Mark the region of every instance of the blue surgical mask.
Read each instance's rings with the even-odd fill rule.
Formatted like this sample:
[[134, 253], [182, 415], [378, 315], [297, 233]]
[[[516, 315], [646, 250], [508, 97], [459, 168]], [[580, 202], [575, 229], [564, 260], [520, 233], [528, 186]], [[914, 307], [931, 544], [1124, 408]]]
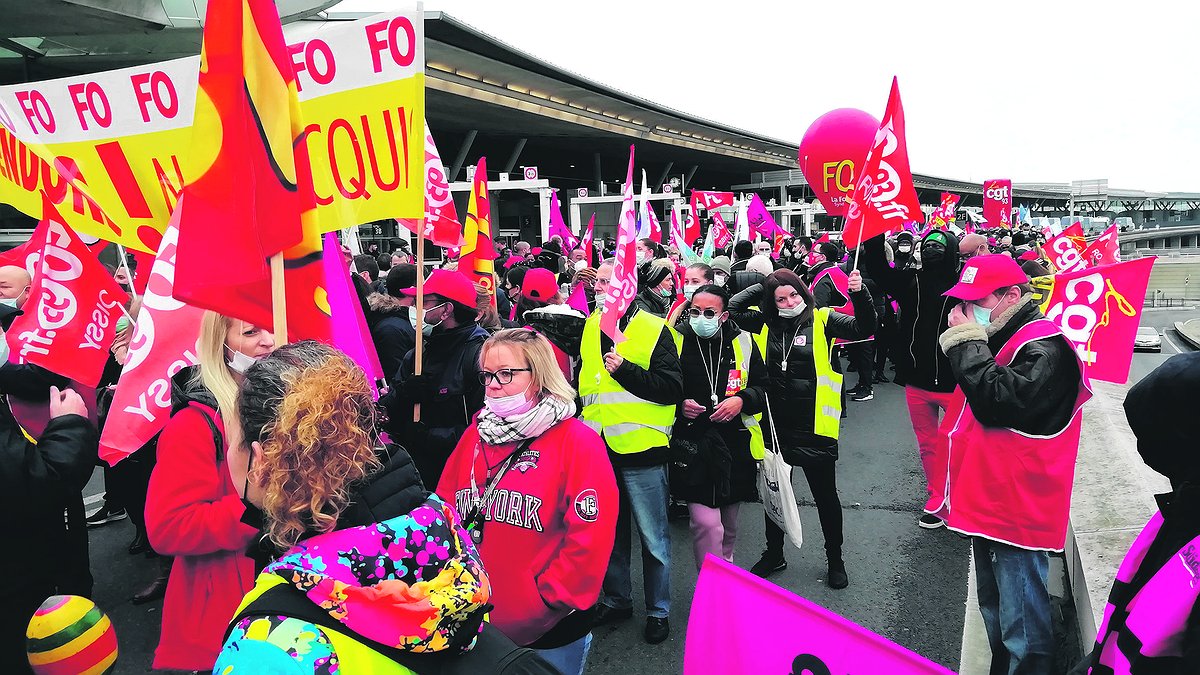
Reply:
[[972, 303], [972, 308], [974, 319], [980, 326], [988, 326], [991, 322], [991, 309], [981, 307], [978, 305]]
[[689, 323], [694, 333], [698, 336], [704, 338], [709, 338], [716, 334], [720, 328], [721, 322], [719, 317], [708, 318], [702, 316], [694, 318], [690, 318]]
[[[444, 319], [435, 323], [425, 321], [422, 326], [422, 334], [426, 337], [430, 336], [434, 328], [442, 323]], [[417, 325], [417, 311], [415, 307], [409, 311], [409, 319], [411, 324], [415, 329]], [[445, 303], [424, 310], [426, 316], [430, 311], [441, 308]]]
[[17, 308], [17, 299], [13, 298], [0, 298], [0, 305], [7, 306], [13, 308]]
[[683, 287], [683, 293], [685, 298], [690, 301], [695, 293], [702, 285], [696, 284], [685, 284]]

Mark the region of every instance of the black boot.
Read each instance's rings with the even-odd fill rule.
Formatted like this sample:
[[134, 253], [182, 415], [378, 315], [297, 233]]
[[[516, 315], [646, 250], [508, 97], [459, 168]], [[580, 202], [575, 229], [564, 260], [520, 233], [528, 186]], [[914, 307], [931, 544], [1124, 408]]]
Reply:
[[834, 589], [840, 590], [846, 588], [849, 582], [845, 566], [840, 554], [834, 554], [830, 553], [828, 556], [828, 562], [827, 585]]

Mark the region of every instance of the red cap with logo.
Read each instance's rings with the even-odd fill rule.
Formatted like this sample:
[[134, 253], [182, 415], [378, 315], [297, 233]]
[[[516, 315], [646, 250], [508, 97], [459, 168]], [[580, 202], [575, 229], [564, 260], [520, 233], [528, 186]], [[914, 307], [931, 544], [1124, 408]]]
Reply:
[[[468, 307], [475, 307], [477, 294], [475, 284], [462, 273], [439, 269], [431, 271], [422, 288], [424, 295], [436, 295], [451, 300]], [[416, 287], [402, 289], [403, 294], [415, 296], [417, 292]]]
[[1028, 278], [1017, 262], [1010, 257], [1002, 254], [989, 254], [972, 257], [965, 265], [961, 274], [959, 283], [943, 294], [966, 301], [973, 301], [981, 299], [999, 289], [1006, 288], [1016, 285], [1028, 283]]

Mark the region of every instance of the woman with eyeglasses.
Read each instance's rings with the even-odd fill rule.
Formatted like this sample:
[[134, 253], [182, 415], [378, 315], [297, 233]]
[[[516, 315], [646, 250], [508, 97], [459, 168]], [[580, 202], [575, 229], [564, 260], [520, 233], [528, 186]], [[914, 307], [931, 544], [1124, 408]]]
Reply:
[[[766, 423], [772, 424], [780, 446], [773, 448], [789, 465], [802, 468], [814, 498], [825, 543], [828, 567], [827, 584], [835, 590], [848, 586], [848, 577], [842, 555], [843, 520], [835, 473], [841, 412], [841, 366], [839, 360], [831, 357], [834, 338], [855, 341], [869, 338], [876, 330], [876, 314], [869, 292], [864, 288], [860, 272], [851, 272], [848, 286], [855, 315], [851, 316], [816, 306], [806, 284], [791, 270], [781, 269], [767, 276], [765, 282], [740, 292], [730, 301], [730, 309], [740, 327], [758, 334], [760, 343], [765, 345], [765, 361], [769, 377]], [[766, 517], [767, 549], [751, 571], [764, 578], [786, 568], [783, 531]]]
[[457, 444], [442, 474], [436, 493], [454, 504], [475, 541], [494, 588], [491, 622], [518, 645], [532, 647], [566, 675], [582, 673], [591, 640], [591, 608], [597, 601], [613, 545], [619, 500], [612, 468], [602, 439], [575, 416], [575, 393], [562, 374], [546, 338], [529, 329], [507, 329], [494, 334], [482, 346], [480, 380], [485, 388], [485, 405]]
[[736, 539], [739, 504], [756, 500], [756, 461], [764, 457], [763, 433], [757, 418], [763, 409], [767, 375], [760, 351], [751, 336], [728, 319], [729, 293], [724, 287], [708, 284], [693, 291], [682, 329], [683, 343], [680, 358], [683, 376], [684, 399], [678, 408], [673, 438], [672, 493], [688, 503], [696, 565], [699, 570], [707, 553], [732, 562]]

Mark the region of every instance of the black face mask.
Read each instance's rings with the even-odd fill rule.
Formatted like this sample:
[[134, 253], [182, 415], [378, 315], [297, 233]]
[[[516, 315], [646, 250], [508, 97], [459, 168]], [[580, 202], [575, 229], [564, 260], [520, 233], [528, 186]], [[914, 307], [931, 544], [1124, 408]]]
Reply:
[[945, 257], [945, 247], [939, 243], [926, 243], [921, 250], [921, 259], [923, 264], [936, 264], [942, 262]]

